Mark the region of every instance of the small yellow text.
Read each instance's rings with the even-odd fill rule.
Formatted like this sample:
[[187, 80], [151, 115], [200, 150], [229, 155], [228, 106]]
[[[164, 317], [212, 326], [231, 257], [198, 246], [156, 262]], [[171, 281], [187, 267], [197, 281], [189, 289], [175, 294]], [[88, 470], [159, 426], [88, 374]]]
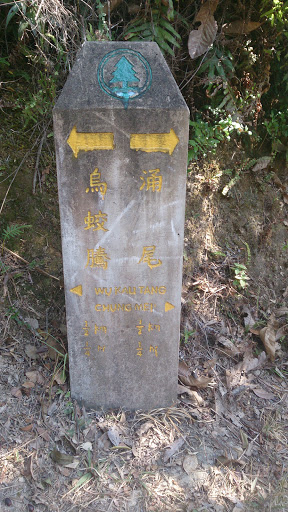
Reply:
[[106, 213], [102, 213], [100, 209], [98, 213], [98, 214], [93, 215], [92, 216], [90, 211], [88, 211], [87, 217], [84, 218], [84, 220], [86, 227], [83, 229], [87, 230], [92, 229], [93, 231], [104, 230], [102, 231], [107, 231], [109, 230], [104, 227], [104, 223], [107, 222], [107, 215]]
[[159, 172], [160, 174], [160, 169], [154, 169], [148, 171], [149, 174], [147, 175], [147, 171], [143, 170], [143, 174], [145, 174], [145, 177], [141, 176], [140, 178], [143, 182], [139, 190], [143, 190], [146, 186], [146, 191], [151, 190], [154, 192], [160, 192], [162, 187], [162, 175], [158, 175]]
[[100, 192], [100, 194], [103, 200], [104, 200], [107, 190], [107, 183], [105, 182], [101, 182], [101, 172], [98, 171], [98, 168], [94, 168], [96, 169], [90, 174], [90, 186], [86, 188], [86, 193], [91, 192]]
[[162, 260], [153, 258], [153, 256], [156, 248], [155, 244], [151, 246], [144, 246], [143, 249], [142, 255], [138, 263], [138, 264], [142, 262], [147, 264], [150, 269], [157, 267], [162, 265]]
[[86, 269], [89, 265], [90, 267], [91, 268], [100, 267], [106, 270], [108, 265], [108, 261], [106, 261], [111, 259], [107, 256], [107, 255], [104, 248], [100, 247], [95, 251], [94, 249], [87, 249], [87, 258]]

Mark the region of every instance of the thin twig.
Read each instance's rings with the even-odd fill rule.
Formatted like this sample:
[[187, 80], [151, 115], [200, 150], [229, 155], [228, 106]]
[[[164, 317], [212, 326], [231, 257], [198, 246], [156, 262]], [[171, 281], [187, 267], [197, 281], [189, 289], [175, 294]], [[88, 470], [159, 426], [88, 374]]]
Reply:
[[111, 17], [110, 4], [110, 0], [107, 0], [108, 10], [108, 21], [109, 37], [111, 41]]
[[[30, 263], [26, 260], [20, 256], [16, 253], [8, 249], [4, 246], [4, 250], [24, 263], [28, 265], [30, 265]], [[34, 267], [35, 268], [32, 270], [36, 270], [46, 276], [58, 281], [59, 283], [60, 279], [39, 268], [40, 267]]]
[[39, 163], [43, 145], [44, 141], [46, 137], [46, 129], [44, 129], [44, 132], [42, 137], [38, 148], [35, 166], [35, 170], [33, 180], [33, 194], [37, 193], [36, 192], [36, 185], [37, 177], [38, 175], [40, 191], [42, 194], [42, 190], [41, 179], [39, 169]]
[[191, 82], [198, 72], [209, 50], [209, 48], [205, 53], [198, 67], [194, 73], [193, 74], [191, 78], [182, 86], [181, 85], [180, 83], [180, 89], [181, 91]]

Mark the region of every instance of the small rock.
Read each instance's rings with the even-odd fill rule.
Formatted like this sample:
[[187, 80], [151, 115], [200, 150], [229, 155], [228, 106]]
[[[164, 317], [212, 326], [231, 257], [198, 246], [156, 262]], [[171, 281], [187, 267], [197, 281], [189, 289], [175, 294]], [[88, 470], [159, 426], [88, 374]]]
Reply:
[[25, 321], [32, 329], [37, 330], [39, 327], [39, 323], [37, 319], [29, 317], [27, 317], [26, 316]]
[[189, 474], [194, 471], [195, 471], [198, 466], [198, 460], [196, 455], [187, 455], [184, 459], [183, 463], [183, 467], [186, 473]]
[[12, 502], [10, 498], [8, 498], [8, 497], [4, 499], [4, 502], [5, 506], [10, 507], [12, 506]]

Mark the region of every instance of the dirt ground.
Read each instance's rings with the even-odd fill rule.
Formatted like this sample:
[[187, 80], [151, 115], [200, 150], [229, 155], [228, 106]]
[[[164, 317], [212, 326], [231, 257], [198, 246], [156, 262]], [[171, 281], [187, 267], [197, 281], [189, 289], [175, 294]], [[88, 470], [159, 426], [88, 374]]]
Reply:
[[3, 152], [1, 158], [1, 240], [8, 225], [30, 225], [15, 237], [6, 237], [1, 256], [0, 355], [0, 510], [50, 512], [94, 511], [99, 512], [143, 512], [178, 511], [195, 512], [288, 511], [287, 436], [288, 376], [288, 284], [287, 280], [288, 222], [287, 166], [281, 158], [267, 162], [248, 155], [238, 145], [222, 146], [217, 154], [191, 164], [187, 177], [187, 191], [178, 400], [171, 408], [146, 412], [112, 411], [105, 413], [81, 409], [70, 399], [59, 218], [53, 140], [28, 131], [24, 136], [20, 126], [11, 129], [11, 109], [6, 105], [1, 130]]

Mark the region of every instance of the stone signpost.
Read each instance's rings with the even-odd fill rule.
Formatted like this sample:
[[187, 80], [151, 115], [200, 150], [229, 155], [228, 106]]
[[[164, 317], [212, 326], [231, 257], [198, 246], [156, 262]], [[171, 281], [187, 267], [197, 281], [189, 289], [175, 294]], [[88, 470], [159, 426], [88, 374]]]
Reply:
[[104, 408], [147, 409], [170, 406], [175, 402], [177, 393], [178, 349], [179, 344], [183, 242], [189, 111], [156, 43], [86, 42], [82, 48], [54, 109], [54, 123], [62, 236], [71, 391], [71, 396], [87, 407]]

